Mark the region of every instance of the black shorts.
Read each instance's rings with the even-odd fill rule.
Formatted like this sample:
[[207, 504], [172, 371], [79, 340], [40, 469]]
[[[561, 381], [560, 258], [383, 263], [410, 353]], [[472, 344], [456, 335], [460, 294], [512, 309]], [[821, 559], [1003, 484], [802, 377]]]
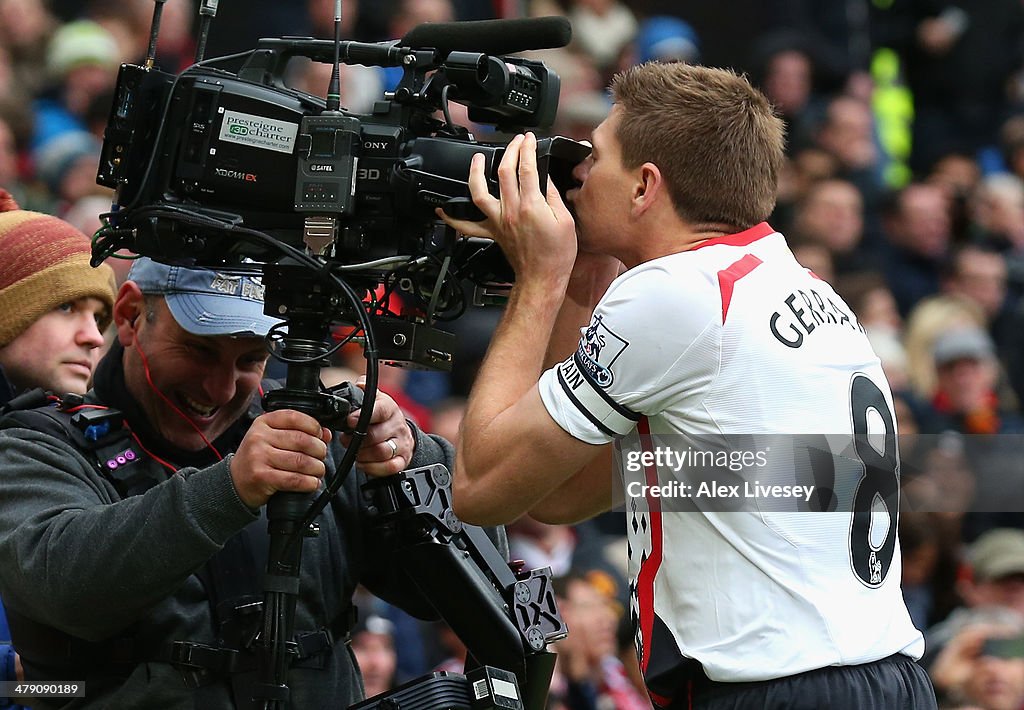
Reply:
[[705, 679], [693, 681], [681, 688], [669, 710], [935, 710], [937, 706], [933, 687], [925, 671], [907, 656], [897, 654], [868, 664], [848, 666], [832, 666], [769, 681], [734, 683], [721, 683]]

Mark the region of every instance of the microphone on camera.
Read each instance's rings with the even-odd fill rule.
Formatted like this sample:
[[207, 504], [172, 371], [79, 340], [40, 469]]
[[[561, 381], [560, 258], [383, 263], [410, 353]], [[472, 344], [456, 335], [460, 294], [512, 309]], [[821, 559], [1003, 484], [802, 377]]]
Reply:
[[400, 42], [401, 46], [415, 48], [431, 48], [443, 52], [459, 51], [483, 53], [493, 55], [510, 54], [523, 51], [562, 47], [568, 44], [572, 36], [571, 24], [567, 18], [560, 16], [547, 17], [421, 24], [409, 31]]

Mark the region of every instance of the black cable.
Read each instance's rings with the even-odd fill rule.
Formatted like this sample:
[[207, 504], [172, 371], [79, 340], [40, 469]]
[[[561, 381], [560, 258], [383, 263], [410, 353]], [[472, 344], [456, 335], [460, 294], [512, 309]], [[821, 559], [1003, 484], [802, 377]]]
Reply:
[[360, 447], [366, 436], [373, 407], [376, 398], [379, 370], [378, 353], [375, 336], [363, 303], [348, 284], [330, 271], [330, 267], [321, 263], [304, 252], [265, 234], [248, 228], [234, 227], [231, 232], [250, 235], [259, 241], [274, 245], [285, 255], [310, 266], [333, 281], [351, 302], [365, 336], [364, 355], [367, 361], [366, 381], [363, 388], [363, 404], [349, 445], [331, 480], [325, 483], [325, 488], [315, 500], [306, 515], [286, 543], [285, 552], [289, 551], [301, 537], [301, 531], [307, 529], [336, 493], [340, 490], [353, 466]]
[[441, 90], [441, 107], [446, 125], [450, 127], [455, 125], [454, 121], [451, 114], [448, 99], [448, 95], [452, 85], [450, 84], [445, 84]]

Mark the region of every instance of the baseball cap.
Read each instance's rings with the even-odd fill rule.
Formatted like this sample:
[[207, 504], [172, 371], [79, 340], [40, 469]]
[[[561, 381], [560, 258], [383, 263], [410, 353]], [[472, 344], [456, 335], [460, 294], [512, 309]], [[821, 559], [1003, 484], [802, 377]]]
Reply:
[[970, 557], [976, 578], [980, 580], [995, 580], [1013, 574], [1024, 574], [1024, 530], [1012, 528], [1000, 528], [988, 531], [979, 537], [970, 547]]
[[170, 311], [179, 325], [189, 333], [204, 336], [265, 336], [271, 328], [282, 321], [264, 314], [264, 286], [260, 277], [250, 273], [228, 272], [168, 265], [143, 257], [135, 261], [126, 279], [135, 282], [144, 294], [160, 295], [164, 297]]
[[961, 327], [941, 333], [935, 340], [932, 349], [933, 358], [937, 367], [962, 359], [987, 360], [994, 356], [994, 347], [990, 337], [981, 328], [971, 327]]

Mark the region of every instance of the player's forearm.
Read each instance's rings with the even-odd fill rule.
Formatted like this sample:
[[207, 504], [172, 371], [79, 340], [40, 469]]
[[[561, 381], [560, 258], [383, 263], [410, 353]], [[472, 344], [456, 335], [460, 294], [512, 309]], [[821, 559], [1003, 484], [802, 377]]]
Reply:
[[596, 448], [596, 455], [586, 466], [556, 488], [529, 509], [529, 515], [539, 522], [553, 525], [558, 524], [573, 524], [593, 517], [612, 508], [615, 502], [612, 460], [612, 446], [609, 444]]

